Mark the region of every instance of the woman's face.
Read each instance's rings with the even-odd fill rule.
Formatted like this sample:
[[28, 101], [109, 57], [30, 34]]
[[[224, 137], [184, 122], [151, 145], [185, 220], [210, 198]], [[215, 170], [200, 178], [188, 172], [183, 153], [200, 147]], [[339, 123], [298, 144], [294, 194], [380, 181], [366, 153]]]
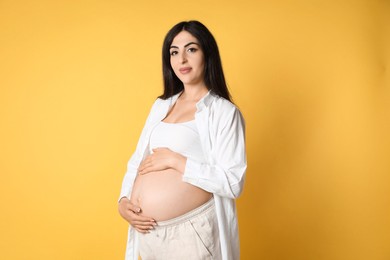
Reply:
[[170, 62], [173, 70], [178, 78], [182, 81], [185, 86], [195, 86], [199, 85], [204, 86], [204, 69], [205, 65], [204, 56], [203, 52], [197, 39], [193, 35], [188, 32], [183, 30], [174, 38], [172, 43], [170, 47]]

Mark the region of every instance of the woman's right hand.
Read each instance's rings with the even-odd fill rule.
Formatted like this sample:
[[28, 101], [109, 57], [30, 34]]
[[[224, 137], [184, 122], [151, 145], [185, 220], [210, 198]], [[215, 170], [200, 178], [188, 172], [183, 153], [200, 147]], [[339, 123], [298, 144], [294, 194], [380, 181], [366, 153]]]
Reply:
[[139, 215], [142, 211], [140, 207], [131, 203], [129, 199], [125, 197], [124, 197], [122, 198], [121, 198], [118, 205], [118, 209], [119, 213], [125, 220], [131, 224], [131, 226], [141, 233], [149, 233], [149, 230], [154, 229], [154, 226], [157, 225], [155, 220], [149, 217], [147, 217]]

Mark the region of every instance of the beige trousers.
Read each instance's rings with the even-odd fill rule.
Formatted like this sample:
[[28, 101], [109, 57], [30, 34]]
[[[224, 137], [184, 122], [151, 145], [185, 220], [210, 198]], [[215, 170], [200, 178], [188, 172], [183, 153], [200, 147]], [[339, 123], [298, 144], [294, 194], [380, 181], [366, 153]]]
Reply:
[[199, 207], [181, 216], [170, 220], [158, 222], [156, 228], [149, 233], [145, 234], [139, 233], [140, 249], [140, 255], [143, 260], [197, 260], [210, 259], [221, 260], [221, 254], [217, 220], [215, 209], [214, 200], [213, 198]]

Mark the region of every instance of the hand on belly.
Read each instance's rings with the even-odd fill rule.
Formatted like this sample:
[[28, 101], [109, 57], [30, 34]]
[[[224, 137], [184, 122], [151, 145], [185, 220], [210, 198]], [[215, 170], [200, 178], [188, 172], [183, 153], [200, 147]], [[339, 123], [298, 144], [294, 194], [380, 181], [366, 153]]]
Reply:
[[131, 199], [132, 202], [140, 206], [142, 210], [142, 215], [154, 218], [155, 220], [160, 221], [167, 220], [181, 215], [193, 209], [194, 209], [208, 201], [212, 195], [208, 192], [190, 184], [182, 181], [182, 174], [172, 169], [169, 169], [161, 171], [153, 172], [143, 175], [138, 175], [133, 187]]

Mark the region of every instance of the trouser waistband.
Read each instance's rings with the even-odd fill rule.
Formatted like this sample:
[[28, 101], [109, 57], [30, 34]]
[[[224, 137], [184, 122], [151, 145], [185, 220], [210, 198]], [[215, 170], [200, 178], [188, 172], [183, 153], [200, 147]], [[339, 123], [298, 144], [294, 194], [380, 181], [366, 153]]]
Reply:
[[168, 220], [162, 221], [157, 222], [157, 226], [155, 228], [161, 227], [165, 227], [177, 225], [185, 222], [192, 218], [197, 216], [209, 210], [214, 208], [214, 201], [213, 196], [211, 199], [202, 205], [184, 214], [174, 218]]

